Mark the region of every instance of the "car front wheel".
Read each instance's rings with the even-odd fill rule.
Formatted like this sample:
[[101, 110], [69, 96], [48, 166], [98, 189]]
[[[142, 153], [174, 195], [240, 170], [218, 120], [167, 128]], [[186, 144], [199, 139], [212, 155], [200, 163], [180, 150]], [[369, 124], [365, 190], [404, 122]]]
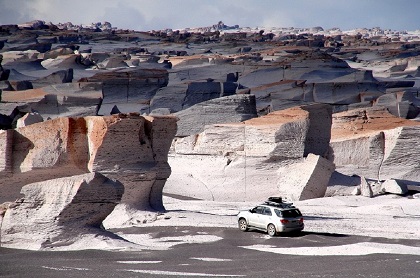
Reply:
[[277, 233], [275, 226], [273, 224], [269, 224], [267, 227], [267, 232], [269, 236], [274, 237]]
[[239, 218], [238, 225], [238, 226], [240, 230], [246, 232], [244, 231], [248, 231], [248, 225], [245, 219], [241, 218], [240, 220]]

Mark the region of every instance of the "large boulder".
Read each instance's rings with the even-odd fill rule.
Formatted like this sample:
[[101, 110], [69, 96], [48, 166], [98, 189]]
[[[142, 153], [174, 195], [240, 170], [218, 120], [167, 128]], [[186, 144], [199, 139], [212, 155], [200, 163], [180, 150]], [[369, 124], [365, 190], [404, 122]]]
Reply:
[[401, 183], [394, 179], [388, 179], [390, 180], [385, 180], [381, 185], [381, 191], [385, 193], [389, 193], [394, 194], [403, 195], [407, 193], [408, 193], [408, 188], [406, 184]]
[[334, 164], [328, 160], [320, 156], [310, 154], [301, 162], [293, 164], [280, 169], [278, 173], [279, 176], [278, 185], [280, 195], [285, 197], [290, 200], [295, 201], [324, 197], [328, 186], [328, 182], [335, 169]]
[[[39, 58], [46, 59], [54, 59], [60, 56], [74, 54], [74, 50], [68, 47], [58, 47], [58, 48], [50, 50], [51, 51], [46, 52], [41, 55], [39, 55]], [[56, 41], [57, 39], [56, 37], [52, 37], [51, 39]], [[45, 40], [47, 40], [46, 38]]]
[[415, 122], [416, 126], [408, 123], [393, 129], [384, 130], [385, 145], [384, 154], [384, 158], [378, 173], [379, 173], [379, 180], [394, 179], [400, 179], [408, 181], [406, 182], [413, 181], [419, 182], [420, 178], [420, 148], [418, 144], [418, 135], [420, 131], [420, 126], [418, 122]]
[[[36, 250], [45, 250], [65, 247], [69, 248], [81, 240], [87, 240], [92, 244], [104, 244], [100, 242], [111, 239], [113, 235], [101, 229], [101, 223], [120, 201], [125, 187], [119, 182], [111, 180], [98, 173], [89, 173], [87, 174], [51, 180], [25, 185], [21, 191], [23, 198], [9, 204], [0, 223], [1, 247]], [[85, 245], [86, 250], [93, 245]]]
[[371, 184], [367, 181], [365, 177], [361, 177], [360, 189], [360, 193], [362, 196], [372, 198], [374, 196], [374, 192], [373, 192]]
[[63, 177], [82, 174], [88, 172], [87, 165], [89, 158], [88, 154], [89, 152], [88, 142], [86, 139], [86, 123], [84, 119], [59, 118], [54, 120], [38, 123], [3, 133], [5, 148], [0, 150], [1, 157], [6, 150], [7, 164], [3, 168], [11, 171], [0, 172], [0, 202], [5, 201], [12, 201], [18, 198], [21, 187], [26, 184]]

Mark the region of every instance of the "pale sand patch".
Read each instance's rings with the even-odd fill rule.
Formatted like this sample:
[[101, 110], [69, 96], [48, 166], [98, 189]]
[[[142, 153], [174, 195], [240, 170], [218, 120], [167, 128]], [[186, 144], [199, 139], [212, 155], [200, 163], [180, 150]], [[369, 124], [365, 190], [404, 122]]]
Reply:
[[389, 244], [369, 242], [361, 242], [359, 243], [335, 246], [317, 247], [304, 247], [282, 248], [274, 248], [270, 246], [261, 245], [243, 246], [241, 247], [248, 249], [279, 254], [291, 255], [310, 256], [355, 256], [375, 254], [393, 254], [416, 255], [420, 256], [420, 247], [415, 247], [397, 244]]
[[157, 264], [163, 262], [161, 261], [117, 261], [117, 263], [126, 264]]
[[213, 242], [223, 239], [217, 236], [211, 235], [189, 235], [173, 237], [168, 237], [154, 238], [149, 234], [132, 234], [116, 233], [121, 237], [137, 245], [142, 249], [153, 250], [167, 250], [177, 245], [181, 244], [190, 243], [190, 244], [195, 243], [206, 243]]
[[199, 273], [181, 272], [162, 271], [152, 270], [123, 270], [125, 271], [139, 273], [151, 274], [156, 275], [175, 276], [183, 277], [187, 276], [200, 277], [243, 277], [247, 275], [236, 275], [216, 274]]
[[191, 257], [193, 258], [189, 258], [191, 259], [203, 261], [212, 262], [217, 262], [228, 261], [232, 261], [231, 259], [227, 259], [213, 258], [201, 258]]

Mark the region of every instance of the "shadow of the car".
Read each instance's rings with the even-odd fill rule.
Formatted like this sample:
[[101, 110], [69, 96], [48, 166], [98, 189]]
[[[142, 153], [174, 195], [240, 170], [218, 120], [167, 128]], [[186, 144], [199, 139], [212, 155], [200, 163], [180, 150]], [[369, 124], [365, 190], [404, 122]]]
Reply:
[[[294, 231], [296, 232], [284, 232], [277, 234], [274, 238], [278, 237], [283, 238], [299, 238], [312, 235], [315, 235], [327, 237], [331, 237], [340, 238], [348, 237], [350, 236], [345, 234], [329, 233], [314, 232], [308, 231], [302, 231], [298, 232]], [[261, 230], [254, 229], [250, 229], [249, 232], [254, 233], [260, 234], [268, 237], [267, 233]]]
[[344, 218], [333, 217], [329, 217], [317, 216], [304, 215], [304, 219], [307, 220], [322, 220], [320, 219], [325, 220], [340, 220]]
[[314, 235], [318, 235], [328, 237], [335, 237], [340, 238], [344, 237], [348, 237], [350, 236], [345, 234], [329, 233], [314, 232], [308, 231], [303, 231], [297, 236]]

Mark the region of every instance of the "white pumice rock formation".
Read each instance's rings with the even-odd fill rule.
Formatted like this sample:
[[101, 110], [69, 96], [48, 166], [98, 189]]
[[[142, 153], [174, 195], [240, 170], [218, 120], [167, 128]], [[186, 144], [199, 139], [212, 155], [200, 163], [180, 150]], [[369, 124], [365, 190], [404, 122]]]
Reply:
[[142, 117], [137, 114], [119, 114], [105, 117], [93, 116], [82, 118], [60, 118], [34, 124], [13, 130], [0, 131], [0, 143], [2, 147], [0, 154], [0, 202], [13, 201], [20, 197], [19, 193], [23, 185], [39, 182], [89, 173], [100, 173], [111, 179], [120, 181], [124, 186], [124, 192], [121, 205], [133, 209], [164, 210], [162, 199], [162, 189], [171, 171], [167, 161], [167, 154], [176, 131], [176, 118], [171, 116], [163, 117]]
[[150, 67], [122, 68], [112, 69], [114, 70], [101, 71], [90, 77], [80, 79], [81, 82], [102, 82], [103, 101], [98, 112], [99, 115], [109, 115], [113, 107], [117, 105], [118, 109], [123, 113], [138, 112], [143, 108], [148, 108], [151, 100], [159, 88], [167, 86], [169, 79], [169, 75], [167, 70], [155, 65], [150, 65]]
[[[94, 172], [98, 171], [109, 177], [120, 181], [124, 184], [125, 192], [120, 203], [104, 222], [105, 228], [137, 225], [155, 218], [157, 214], [153, 211], [165, 211], [162, 196], [163, 188], [171, 173], [171, 168], [167, 162], [169, 149], [173, 138], [176, 132], [176, 117], [145, 117], [143, 122], [128, 120], [123, 126], [113, 129], [111, 124], [105, 121], [94, 129], [91, 136], [98, 138], [98, 142], [101, 146], [95, 153], [91, 153], [92, 163], [88, 168]], [[108, 125], [109, 132], [112, 136], [100, 138], [103, 129], [103, 125]], [[128, 133], [135, 134], [137, 136], [128, 136]]]
[[399, 180], [407, 185], [417, 185], [420, 177], [419, 161], [420, 151], [417, 140], [420, 129], [420, 123], [393, 116], [384, 109], [374, 109], [362, 109], [334, 114], [333, 120], [329, 159], [335, 163], [337, 172], [350, 176], [356, 175], [379, 181], [381, 180], [394, 179]]
[[327, 105], [311, 105], [274, 112], [262, 117], [256, 118], [239, 123], [218, 124], [207, 126], [202, 133], [178, 139], [174, 142], [169, 161], [172, 168], [172, 174], [165, 187], [165, 192], [203, 199], [222, 201], [260, 200], [272, 195], [278, 195], [277, 182], [279, 168], [298, 162], [311, 153], [318, 155], [323, 155], [328, 151], [331, 120], [331, 108]]
[[371, 184], [365, 179], [367, 178], [361, 177], [360, 192], [362, 196], [372, 198], [374, 195], [374, 193], [372, 189]]
[[288, 200], [295, 201], [324, 197], [328, 186], [328, 182], [335, 169], [334, 164], [328, 160], [318, 155], [310, 154], [301, 162], [295, 163], [279, 169], [278, 174], [279, 178], [278, 183], [279, 194], [287, 198]]
[[91, 241], [95, 241], [100, 244], [100, 241], [116, 237], [100, 228], [101, 223], [120, 201], [125, 188], [120, 182], [111, 180], [98, 173], [89, 173], [82, 175], [49, 180], [26, 185], [22, 188], [23, 198], [9, 204], [0, 223], [0, 242], [2, 247], [36, 250], [46, 250], [57, 247], [70, 246], [82, 238], [88, 237]]
[[389, 112], [395, 116], [403, 118], [411, 119], [416, 117], [419, 113], [420, 99], [418, 99], [418, 88], [412, 88], [411, 89], [405, 88], [400, 88], [398, 89], [393, 89], [387, 90], [386, 94], [379, 97], [373, 102], [374, 106], [382, 107], [386, 107]]
[[393, 179], [388, 179], [390, 180], [385, 180], [381, 185], [381, 191], [385, 193], [388, 193], [402, 195], [406, 194], [408, 191], [407, 185], [403, 184], [400, 184], [397, 180]]
[[191, 107], [174, 114], [179, 118], [177, 136], [182, 137], [200, 133], [204, 128], [207, 125], [230, 122], [240, 122], [257, 117], [255, 95], [234, 95], [214, 99], [199, 103]]
[[11, 175], [12, 171], [12, 149], [13, 131], [11, 130], [0, 130], [0, 177], [1, 179], [5, 179]]

